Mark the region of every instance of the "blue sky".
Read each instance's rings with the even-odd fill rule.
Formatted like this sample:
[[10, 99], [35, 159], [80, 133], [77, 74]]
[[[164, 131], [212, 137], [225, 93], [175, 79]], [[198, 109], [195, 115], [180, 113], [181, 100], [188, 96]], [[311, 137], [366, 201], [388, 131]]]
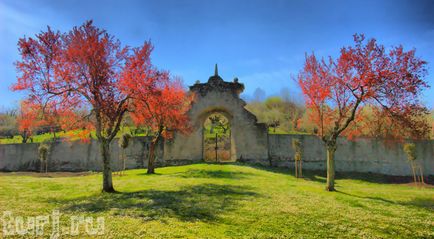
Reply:
[[[67, 31], [89, 19], [93, 19], [96, 25], [106, 30], [120, 39], [124, 45], [138, 46], [150, 38], [155, 47], [152, 58], [155, 65], [182, 77], [186, 85], [192, 85], [197, 79], [204, 83], [213, 72], [214, 64], [218, 62], [220, 75], [229, 82], [236, 76], [246, 86], [245, 97], [249, 98], [256, 88], [260, 87], [269, 95], [278, 94], [282, 88], [288, 88], [295, 98], [301, 98], [299, 87], [291, 79], [291, 75], [295, 75], [302, 66], [305, 52], [315, 52], [318, 56], [337, 55], [341, 46], [352, 44], [353, 33], [364, 33], [368, 37], [375, 37], [381, 43], [387, 46], [403, 44], [406, 49], [416, 48], [418, 55], [429, 62], [429, 71], [428, 82], [434, 87], [434, 1], [401, 1], [397, 0], [383, 1], [335, 1], [279, 0], [247, 1], [176, 0], [140, 1], [102, 1], [80, 0], [59, 1], [43, 0], [34, 1], [16, 0], [0, 0], [0, 107], [6, 108], [13, 107], [25, 94], [9, 91], [9, 87], [16, 79], [16, 71], [12, 63], [18, 59], [16, 43], [21, 36], [32, 36], [49, 26], [62, 31]], [[429, 107], [434, 108], [434, 88], [424, 92], [423, 100]]]

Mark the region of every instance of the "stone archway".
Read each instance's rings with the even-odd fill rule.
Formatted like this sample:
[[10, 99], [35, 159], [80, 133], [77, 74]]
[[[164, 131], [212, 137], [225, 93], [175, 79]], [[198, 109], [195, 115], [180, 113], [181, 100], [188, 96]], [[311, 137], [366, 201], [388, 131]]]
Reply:
[[219, 112], [225, 115], [231, 122], [232, 145], [231, 146], [231, 158], [234, 160], [254, 160], [252, 161], [267, 159], [268, 153], [267, 130], [265, 124], [258, 123], [256, 117], [250, 112], [245, 109], [246, 102], [239, 97], [240, 93], [244, 90], [244, 85], [235, 78], [233, 82], [225, 82], [218, 74], [217, 66], [216, 65], [215, 74], [209, 78], [208, 83], [197, 83], [190, 87], [190, 91], [197, 96], [188, 113], [192, 124], [192, 131], [189, 135], [175, 134], [174, 139], [166, 142], [164, 149], [164, 160], [184, 160], [199, 161], [203, 160], [203, 123], [207, 117], [214, 112]]
[[202, 129], [202, 159], [207, 162], [232, 162], [236, 161], [235, 139], [233, 134], [231, 128], [233, 117], [227, 112], [219, 110], [209, 112], [205, 113], [205, 115]]

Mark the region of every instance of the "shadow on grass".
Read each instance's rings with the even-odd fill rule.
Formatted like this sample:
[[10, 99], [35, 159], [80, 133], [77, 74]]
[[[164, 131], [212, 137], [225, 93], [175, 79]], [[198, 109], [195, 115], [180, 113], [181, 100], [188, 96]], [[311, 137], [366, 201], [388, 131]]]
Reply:
[[[238, 165], [246, 166], [261, 170], [262, 170], [274, 173], [278, 173], [288, 175], [295, 177], [295, 168], [291, 168], [275, 167], [269, 166], [255, 165], [245, 164], [239, 163]], [[326, 173], [322, 171], [316, 170], [303, 170], [302, 174], [303, 174], [302, 180], [314, 181], [316, 182], [325, 183], [326, 181]]]
[[381, 202], [392, 204], [397, 204], [396, 202], [379, 197], [365, 196], [361, 196], [348, 193], [342, 191], [336, 190], [337, 193], [343, 194], [349, 196], [358, 198], [363, 199], [367, 199], [376, 201]]
[[[356, 172], [352, 173], [342, 173], [336, 172], [336, 180], [343, 179], [350, 179], [363, 181], [372, 183], [387, 184], [401, 184], [412, 185], [412, 177], [402, 176], [391, 176], [379, 174], [369, 173], [360, 173]], [[409, 201], [402, 202], [402, 201], [395, 202], [381, 197], [367, 196], [362, 196], [351, 194], [341, 191], [337, 191], [335, 192], [349, 196], [361, 199], [367, 199], [390, 204], [394, 204], [404, 206], [412, 206], [430, 210], [434, 210], [434, 200], [431, 198], [415, 198]], [[326, 171], [312, 170], [303, 170], [303, 177], [301, 180], [306, 180], [313, 181], [325, 184], [326, 182]], [[253, 166], [249, 165], [254, 168], [271, 172], [278, 173], [295, 176], [294, 168], [284, 168], [261, 166], [257, 165]], [[430, 185], [434, 185], [434, 177], [431, 176], [426, 177], [426, 184], [431, 187]], [[335, 181], [335, 185], [339, 185], [339, 181]], [[361, 203], [359, 206], [357, 207], [362, 207]]]
[[148, 190], [133, 192], [106, 194], [102, 194], [89, 197], [70, 200], [51, 200], [50, 203], [59, 203], [65, 206], [61, 210], [94, 213], [110, 211], [116, 215], [139, 217], [145, 220], [164, 220], [168, 218], [177, 218], [184, 221], [196, 221], [196, 220], [213, 222], [219, 220], [219, 216], [226, 211], [234, 209], [237, 207], [239, 201], [247, 200], [258, 195], [249, 187], [229, 185], [207, 184], [201, 184], [199, 185], [184, 187], [177, 191], [163, 190]]
[[154, 176], [163, 175], [160, 173], [156, 172], [152, 174], [149, 174], [146, 172], [142, 173], [138, 173], [134, 175], [147, 176]]
[[397, 201], [393, 201], [379, 197], [367, 196], [361, 196], [344, 192], [342, 191], [337, 190], [336, 192], [345, 195], [361, 199], [366, 199], [384, 203], [397, 205], [406, 206], [412, 206], [426, 209], [430, 210], [434, 210], [434, 200], [430, 198], [415, 198], [409, 201], [405, 202]]
[[[374, 173], [347, 172], [336, 172], [335, 178], [338, 180], [341, 179], [350, 179], [363, 181], [372, 183], [387, 184], [409, 184], [413, 182], [413, 176], [393, 176]], [[326, 169], [322, 170], [309, 170], [303, 169], [303, 178], [307, 180], [314, 181], [322, 183], [326, 183]], [[257, 165], [253, 166], [245, 164], [241, 164], [239, 165], [250, 166], [259, 169], [269, 171], [269, 172], [280, 173], [295, 176], [294, 168], [287, 168], [273, 167], [261, 166]], [[424, 176], [426, 185], [434, 185], [434, 176]]]
[[177, 173], [173, 175], [173, 176], [185, 178], [209, 178], [230, 179], [239, 179], [246, 178], [254, 174], [243, 172], [235, 172], [219, 170], [209, 170], [195, 169], [191, 169], [184, 172]]

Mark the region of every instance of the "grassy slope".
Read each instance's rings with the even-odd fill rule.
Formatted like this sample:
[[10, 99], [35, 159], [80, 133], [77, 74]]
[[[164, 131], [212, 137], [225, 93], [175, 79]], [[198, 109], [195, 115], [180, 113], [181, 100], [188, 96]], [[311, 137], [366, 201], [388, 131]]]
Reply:
[[[28, 142], [39, 143], [49, 141], [53, 139], [53, 133], [44, 133], [46, 134], [34, 135], [32, 136], [33, 142], [29, 138]], [[22, 143], [22, 137], [19, 135], [17, 135], [12, 138], [0, 138], [0, 144], [17, 144]], [[57, 138], [68, 138], [73, 141], [81, 139], [78, 137], [71, 137], [70, 134], [80, 132], [80, 130], [74, 130], [76, 131], [71, 131], [64, 133], [63, 131], [55, 133]], [[309, 135], [310, 133], [295, 131], [291, 131], [287, 132], [277, 128], [275, 132], [270, 128], [269, 131], [270, 134], [305, 134]], [[211, 139], [215, 138], [215, 133], [211, 134], [209, 129], [205, 131], [206, 138], [211, 138]], [[129, 128], [124, 126], [124, 129], [118, 133], [117, 138], [124, 132], [129, 132]], [[223, 135], [223, 131], [218, 128], [215, 132], [217, 131], [221, 137]], [[94, 131], [92, 132], [92, 138], [96, 139]], [[137, 134], [134, 136], [146, 136], [142, 133], [141, 134]], [[229, 135], [230, 130], [225, 134]]]
[[[72, 131], [67, 131], [66, 133], [62, 131], [56, 133], [56, 137], [59, 138], [67, 138], [72, 141], [80, 140], [79, 136], [74, 136], [76, 135], [82, 131], [83, 130], [74, 130]], [[37, 135], [33, 135], [32, 137], [33, 141], [32, 142], [29, 138], [28, 142], [39, 143], [50, 141], [54, 139], [53, 133], [45, 133], [43, 134]], [[12, 138], [0, 138], [0, 144], [18, 144], [22, 143], [22, 136], [18, 135], [16, 135]], [[123, 133], [127, 133], [131, 132], [129, 127], [124, 127], [123, 130], [119, 131], [116, 137], [120, 137]], [[91, 135], [93, 139], [97, 139], [94, 131], [92, 131]], [[137, 136], [145, 136], [145, 134], [141, 133], [134, 135]]]
[[324, 192], [324, 178], [313, 175], [307, 175], [309, 179], [297, 179], [283, 171], [271, 171], [236, 165], [213, 165], [199, 164], [186, 166], [159, 168], [156, 175], [146, 175], [144, 170], [127, 170], [127, 176], [114, 177], [115, 188], [123, 193], [113, 194], [100, 194], [101, 174], [96, 174], [87, 176], [50, 178], [43, 177], [19, 176], [12, 174], [0, 174], [0, 211], [9, 210], [15, 214], [31, 216], [50, 213], [54, 209], [59, 209], [63, 213], [62, 220], [66, 220], [64, 216], [81, 213], [94, 216], [105, 216], [106, 235], [114, 238], [142, 236], [156, 238], [166, 237], [213, 238], [244, 237], [266, 238], [283, 236], [301, 238], [323, 238], [327, 237], [352, 238], [434, 238], [434, 188], [417, 188], [408, 186], [374, 183], [362, 180], [346, 179], [337, 180], [337, 193]]

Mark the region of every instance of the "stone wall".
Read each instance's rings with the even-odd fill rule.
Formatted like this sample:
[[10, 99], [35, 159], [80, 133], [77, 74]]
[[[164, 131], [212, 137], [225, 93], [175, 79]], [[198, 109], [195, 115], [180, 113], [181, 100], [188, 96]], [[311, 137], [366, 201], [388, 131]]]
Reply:
[[[380, 140], [368, 139], [359, 139], [352, 141], [340, 139], [336, 155], [336, 170], [343, 172], [369, 172], [390, 175], [411, 175], [411, 170], [400, 143], [387, 144]], [[283, 167], [293, 167], [293, 151], [291, 145], [292, 140], [296, 138], [302, 142], [304, 148], [303, 169], [326, 170], [326, 156], [324, 146], [320, 139], [315, 136], [303, 135], [268, 135], [268, 152], [269, 158], [257, 159], [250, 159], [242, 158], [241, 161], [250, 163]], [[98, 144], [95, 140], [89, 143], [73, 142], [58, 142], [52, 144], [49, 156], [49, 171], [100, 171], [102, 167]], [[28, 144], [18, 144], [0, 145], [0, 171], [39, 171], [38, 148], [39, 144], [30, 143]], [[126, 159], [126, 165], [127, 169], [146, 167], [150, 138], [146, 137], [135, 137], [125, 151]], [[416, 143], [417, 147], [418, 162], [423, 166], [425, 175], [434, 175], [434, 141], [420, 141]], [[163, 160], [164, 156], [163, 144], [159, 144], [157, 152], [157, 165], [177, 165], [200, 162], [200, 159], [194, 159], [176, 158], [174, 154], [170, 160]], [[116, 139], [111, 145], [113, 169], [117, 170], [121, 168], [120, 152]]]
[[[100, 171], [102, 168], [102, 162], [99, 151], [98, 143], [94, 140], [89, 143], [84, 143], [79, 141], [69, 142], [56, 142], [50, 144], [50, 150], [48, 156], [48, 171]], [[38, 143], [29, 143], [27, 144], [10, 144], [0, 145], [0, 171], [38, 171], [40, 167], [40, 162], [38, 158]], [[129, 147], [125, 150], [126, 168], [130, 169], [135, 168], [141, 168], [146, 167], [150, 140], [150, 137], [134, 137], [131, 141]], [[122, 166], [120, 158], [122, 151], [119, 149], [117, 139], [111, 143], [112, 170], [119, 170]], [[161, 165], [163, 148], [161, 143], [157, 149], [157, 162]]]
[[[338, 140], [338, 147], [335, 156], [335, 165], [337, 171], [346, 172], [368, 172], [389, 175], [397, 175], [404, 176], [411, 175], [411, 169], [401, 143], [387, 143], [381, 140], [363, 138], [350, 141], [342, 138]], [[270, 161], [266, 162], [264, 161], [255, 163], [270, 164], [280, 167], [294, 167], [294, 163], [293, 158], [294, 152], [291, 146], [294, 139], [299, 139], [303, 146], [304, 151], [303, 158], [303, 168], [314, 170], [326, 170], [326, 152], [323, 143], [318, 137], [310, 135], [269, 135], [269, 149]], [[417, 161], [423, 168], [426, 175], [434, 175], [434, 140], [416, 141]]]

